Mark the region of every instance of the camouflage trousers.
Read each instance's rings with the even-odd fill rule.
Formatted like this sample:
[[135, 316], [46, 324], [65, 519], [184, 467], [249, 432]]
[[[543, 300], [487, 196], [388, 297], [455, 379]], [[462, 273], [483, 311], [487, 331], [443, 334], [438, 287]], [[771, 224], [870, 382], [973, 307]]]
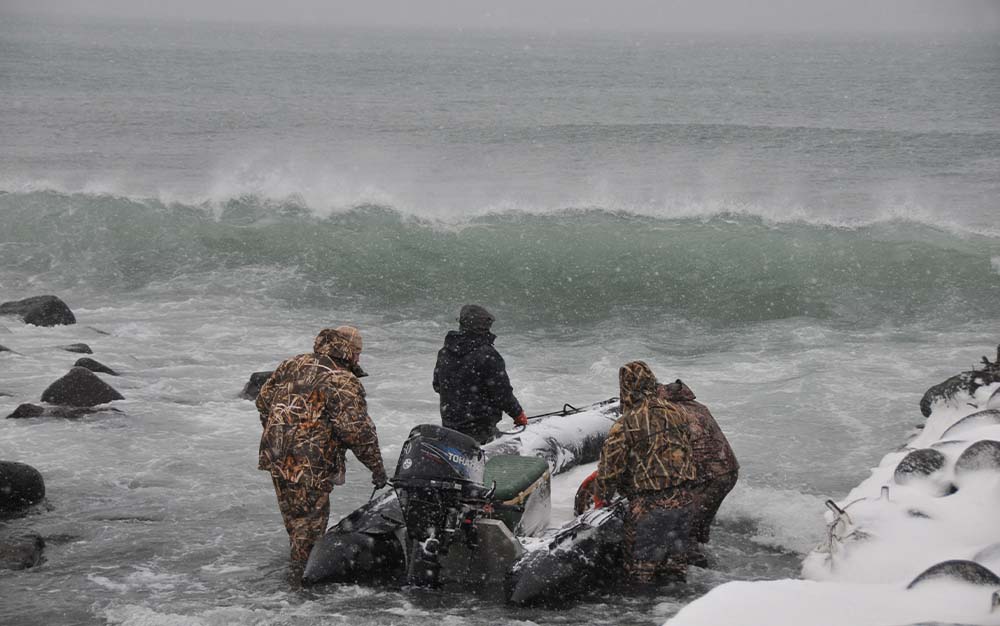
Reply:
[[642, 493], [630, 496], [624, 526], [624, 560], [625, 574], [631, 583], [651, 583], [661, 579], [673, 581], [684, 581], [686, 577], [687, 561], [690, 540], [693, 500], [690, 489], [684, 485], [660, 491]]
[[307, 561], [313, 545], [325, 532], [330, 513], [329, 492], [290, 482], [276, 476], [272, 476], [279, 507], [285, 526], [290, 538], [290, 557], [292, 562], [303, 564]]
[[736, 484], [738, 477], [738, 470], [715, 477], [700, 484], [692, 490], [693, 504], [693, 512], [691, 528], [691, 536], [693, 541], [699, 543], [708, 543], [710, 534], [710, 527], [724, 499]]

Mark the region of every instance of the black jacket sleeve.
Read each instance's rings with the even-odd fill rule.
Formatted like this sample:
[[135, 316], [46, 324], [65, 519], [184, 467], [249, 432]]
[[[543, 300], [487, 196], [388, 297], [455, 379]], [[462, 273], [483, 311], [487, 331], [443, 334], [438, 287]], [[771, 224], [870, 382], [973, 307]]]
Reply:
[[433, 374], [432, 386], [436, 393], [441, 393], [440, 380], [440, 371], [443, 365], [443, 354], [444, 350], [443, 349], [439, 351]]
[[483, 352], [482, 365], [486, 390], [489, 396], [493, 399], [495, 406], [499, 406], [502, 410], [512, 417], [516, 417], [522, 412], [522, 408], [513, 392], [505, 366], [505, 362], [499, 353], [494, 348], [490, 347]]

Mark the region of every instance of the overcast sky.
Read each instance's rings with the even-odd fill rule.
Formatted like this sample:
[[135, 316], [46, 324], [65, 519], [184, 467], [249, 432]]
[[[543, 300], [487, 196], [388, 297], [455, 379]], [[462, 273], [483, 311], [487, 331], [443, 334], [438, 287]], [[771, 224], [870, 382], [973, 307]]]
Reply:
[[1, 9], [24, 13], [41, 13], [73, 16], [182, 19], [318, 23], [403, 27], [484, 28], [525, 28], [555, 30], [749, 31], [852, 30], [902, 30], [907, 31], [1000, 30], [1000, 0], [349, 0], [0, 0]]

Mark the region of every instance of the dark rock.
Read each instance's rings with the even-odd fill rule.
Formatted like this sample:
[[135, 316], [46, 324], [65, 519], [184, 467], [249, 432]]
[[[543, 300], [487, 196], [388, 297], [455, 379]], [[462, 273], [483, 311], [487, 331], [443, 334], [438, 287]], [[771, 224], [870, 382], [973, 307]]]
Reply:
[[83, 367], [73, 367], [66, 375], [52, 383], [42, 394], [41, 401], [57, 405], [79, 407], [89, 407], [125, 398], [120, 393], [103, 381], [94, 373]]
[[1000, 442], [992, 440], [981, 440], [972, 444], [960, 455], [955, 464], [955, 473], [959, 474], [967, 472], [988, 470], [1000, 471]]
[[991, 363], [987, 357], [982, 358], [983, 368], [963, 372], [929, 388], [922, 397], [920, 403], [920, 411], [926, 418], [931, 414], [934, 403], [941, 400], [950, 401], [957, 395], [961, 393], [973, 394], [979, 387], [1000, 381], [1000, 346], [998, 346], [997, 360]]
[[5, 346], [1, 345], [0, 346], [0, 352], [11, 352], [11, 350]]
[[88, 354], [93, 354], [92, 350], [87, 344], [83, 343], [75, 343], [59, 347], [62, 349], [70, 352]]
[[74, 315], [67, 305], [58, 297], [49, 295], [31, 297], [23, 300], [7, 302], [0, 304], [0, 315], [17, 315], [26, 323], [38, 326], [50, 326], [75, 324], [76, 320]]
[[93, 359], [86, 357], [78, 359], [74, 364], [74, 367], [82, 367], [94, 372], [108, 374], [114, 376], [118, 376], [118, 373], [107, 366]]
[[946, 463], [946, 457], [939, 451], [927, 448], [912, 451], [899, 462], [894, 473], [894, 480], [897, 484], [904, 485], [915, 479], [927, 477], [943, 468]]
[[932, 411], [932, 405], [939, 400], [949, 400], [959, 393], [964, 392], [971, 394], [979, 385], [973, 382], [976, 377], [975, 372], [970, 371], [968, 372], [963, 372], [929, 388], [922, 397], [920, 401], [920, 409], [924, 417], [929, 417]]
[[44, 481], [39, 471], [29, 465], [22, 463], [6, 461], [0, 461], [0, 512], [10, 512], [19, 510], [41, 501], [45, 495]]
[[252, 373], [248, 381], [244, 387], [240, 395], [243, 399], [256, 400], [261, 388], [270, 377], [273, 371], [261, 371]]
[[44, 540], [39, 534], [32, 533], [13, 538], [0, 538], [0, 569], [20, 570], [32, 567], [41, 562], [45, 544]]
[[7, 418], [26, 418], [39, 417], [43, 415], [45, 411], [45, 407], [27, 403], [25, 403], [18, 406], [12, 413], [7, 416]]
[[1000, 577], [979, 563], [966, 560], [948, 560], [932, 566], [919, 575], [908, 585], [906, 589], [911, 589], [928, 581], [943, 579], [953, 581], [964, 582], [975, 585], [990, 586], [1000, 586]]

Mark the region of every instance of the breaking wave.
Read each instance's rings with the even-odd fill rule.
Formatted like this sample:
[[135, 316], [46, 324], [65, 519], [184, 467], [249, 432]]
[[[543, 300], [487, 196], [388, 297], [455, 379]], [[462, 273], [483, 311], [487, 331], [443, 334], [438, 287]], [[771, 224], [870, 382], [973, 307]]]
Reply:
[[319, 217], [294, 196], [281, 202], [250, 194], [215, 203], [187, 204], [100, 194], [32, 191], [0, 194], [0, 272], [4, 284], [26, 290], [37, 284], [111, 292], [137, 290], [165, 284], [210, 290], [240, 290], [302, 306], [355, 305], [391, 309], [482, 301], [524, 321], [586, 321], [617, 317], [639, 319], [662, 315], [729, 324], [805, 316], [856, 323], [877, 323], [948, 316], [997, 318], [1000, 290], [996, 261], [1000, 256], [1000, 236], [958, 232], [901, 218], [844, 227], [798, 220], [776, 223], [747, 210], [669, 219], [594, 207], [534, 213], [513, 210], [448, 221], [424, 219], [373, 203]]

